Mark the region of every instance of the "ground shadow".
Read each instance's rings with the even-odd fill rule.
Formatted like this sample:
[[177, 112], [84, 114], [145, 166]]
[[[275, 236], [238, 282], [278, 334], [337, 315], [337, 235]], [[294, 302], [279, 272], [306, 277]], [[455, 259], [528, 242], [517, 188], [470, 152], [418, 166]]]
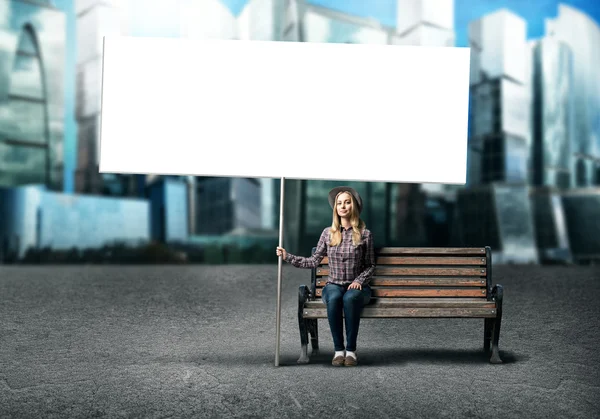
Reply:
[[[410, 363], [421, 364], [489, 364], [490, 355], [485, 354], [483, 350], [471, 350], [431, 349], [427, 348], [413, 349], [370, 349], [362, 351], [359, 355], [361, 366], [382, 366], [406, 364]], [[512, 352], [500, 350], [500, 356], [504, 365], [525, 361], [529, 358], [523, 355], [518, 355]], [[325, 352], [321, 352], [317, 355], [310, 355], [310, 364], [330, 364], [333, 353]], [[282, 361], [287, 365], [297, 365], [296, 361], [297, 357], [292, 359], [282, 357]]]
[[[428, 363], [435, 364], [443, 363], [450, 364], [489, 364], [490, 355], [481, 350], [459, 350], [432, 348], [406, 349], [393, 349], [372, 349], [361, 354], [360, 361], [361, 365], [367, 366], [394, 365], [411, 363], [422, 364]], [[500, 356], [504, 364], [510, 364], [526, 360], [527, 356], [517, 355], [511, 352], [500, 350]]]
[[[462, 350], [421, 348], [417, 349], [402, 349], [385, 348], [381, 349], [366, 349], [360, 353], [360, 366], [383, 366], [407, 364], [411, 363], [420, 364], [490, 364], [489, 360], [490, 356], [485, 354], [483, 350]], [[201, 365], [205, 364], [227, 366], [275, 366], [275, 353], [232, 353], [224, 353], [191, 355], [179, 361]], [[308, 365], [330, 365], [333, 354], [329, 351], [322, 351], [317, 354], [311, 354], [309, 364], [297, 364], [299, 354], [284, 353], [280, 355], [279, 364], [280, 368], [293, 366], [304, 367]], [[526, 361], [528, 356], [516, 354], [512, 352], [500, 350], [500, 355], [504, 365]]]

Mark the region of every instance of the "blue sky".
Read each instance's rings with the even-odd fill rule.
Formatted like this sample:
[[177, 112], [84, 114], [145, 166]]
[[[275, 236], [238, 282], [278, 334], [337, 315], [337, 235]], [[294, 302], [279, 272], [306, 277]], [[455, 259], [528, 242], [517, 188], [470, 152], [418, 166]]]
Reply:
[[[559, 3], [568, 4], [581, 10], [600, 23], [600, 0], [565, 0], [560, 2], [556, 0], [455, 0], [455, 18], [456, 46], [467, 46], [467, 28], [469, 22], [489, 13], [501, 8], [507, 8], [524, 18], [527, 22], [528, 39], [537, 38], [544, 34], [544, 20], [556, 16]], [[65, 134], [65, 192], [71, 192], [73, 188], [74, 169], [76, 164], [76, 138], [77, 128], [74, 120], [75, 98], [76, 26], [74, 10], [74, 0], [54, 0], [55, 5], [67, 13], [67, 58], [65, 79], [66, 111]], [[338, 10], [350, 14], [363, 17], [371, 17], [388, 26], [394, 26], [397, 0], [309, 0], [314, 4]], [[239, 14], [248, 0], [221, 0], [235, 15]]]

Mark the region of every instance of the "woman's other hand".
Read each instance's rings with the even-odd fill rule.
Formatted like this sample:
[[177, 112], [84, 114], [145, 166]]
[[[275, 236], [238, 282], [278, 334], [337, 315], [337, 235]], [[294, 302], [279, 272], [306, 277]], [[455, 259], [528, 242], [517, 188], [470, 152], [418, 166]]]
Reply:
[[349, 286], [348, 289], [357, 289], [362, 290], [362, 287], [360, 283], [356, 282], [352, 282]]
[[281, 247], [277, 247], [276, 249], [276, 253], [278, 257], [283, 255], [283, 260], [286, 260], [287, 254], [287, 253], [284, 248]]

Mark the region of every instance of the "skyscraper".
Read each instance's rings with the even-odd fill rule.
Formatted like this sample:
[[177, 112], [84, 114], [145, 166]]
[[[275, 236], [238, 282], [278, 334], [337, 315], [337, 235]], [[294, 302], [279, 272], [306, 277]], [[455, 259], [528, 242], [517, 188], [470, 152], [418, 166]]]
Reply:
[[518, 16], [507, 10], [500, 10], [471, 23], [469, 27], [469, 38], [472, 51], [471, 82], [471, 122], [469, 144], [471, 161], [478, 160], [474, 167], [478, 170], [470, 172], [470, 183], [476, 184], [500, 181], [523, 182], [527, 181], [527, 165], [529, 157], [529, 104], [530, 98], [526, 76], [526, 60], [530, 60], [526, 44], [526, 22]]
[[468, 178], [469, 188], [458, 192], [458, 202], [462, 243], [477, 246], [491, 245], [497, 260], [520, 262], [537, 261], [532, 214], [527, 183], [530, 154], [530, 103], [529, 82], [526, 71], [530, 57], [526, 42], [526, 22], [520, 17], [505, 9], [501, 9], [469, 24], [469, 41], [472, 49], [470, 123], [469, 131]]
[[543, 261], [558, 260], [571, 261], [571, 254], [564, 208], [560, 193], [570, 186], [571, 180], [572, 158], [571, 145], [573, 138], [573, 93], [572, 89], [573, 77], [572, 71], [573, 65], [571, 52], [567, 44], [552, 38], [547, 37], [532, 42], [530, 67], [532, 102], [531, 151], [532, 155], [531, 164], [531, 200], [534, 221], [536, 242], [540, 257]]
[[298, 4], [298, 0], [282, 0], [283, 4], [283, 22], [281, 35], [282, 41], [295, 42], [300, 41], [301, 37], [300, 5]]
[[63, 88], [66, 39], [66, 19], [64, 13], [54, 7], [50, 1], [35, 2], [14, 0], [0, 2], [0, 90], [0, 186], [15, 186], [27, 184], [43, 184], [52, 189], [61, 189], [63, 180], [64, 92]]
[[535, 42], [532, 51], [532, 69], [531, 73], [532, 101], [532, 185], [554, 187], [563, 189], [571, 186], [573, 129], [573, 61], [570, 48], [563, 42], [549, 36]]
[[221, 235], [236, 229], [257, 229], [261, 227], [261, 199], [259, 179], [251, 178], [217, 177], [202, 177], [197, 179], [196, 186], [196, 203], [197, 207], [196, 218], [196, 234], [207, 235]]
[[568, 48], [572, 56], [572, 69], [573, 77], [570, 89], [573, 101], [573, 134], [571, 144], [571, 185], [575, 188], [561, 192], [569, 244], [573, 259], [580, 261], [600, 260], [600, 244], [599, 225], [596, 221], [600, 212], [600, 194], [598, 186], [600, 182], [600, 78], [597, 73], [600, 66], [600, 57], [598, 46], [600, 42], [600, 25], [581, 11], [571, 6], [559, 4], [557, 18], [546, 20], [546, 30], [548, 38]]
[[263, 229], [278, 229], [279, 227], [280, 201], [281, 195], [281, 179], [265, 178], [260, 179], [261, 185], [261, 225]]
[[397, 15], [395, 33], [392, 43], [404, 45], [427, 46], [444, 46], [451, 47], [455, 45], [454, 21], [454, 14], [455, 0], [397, 0]]
[[597, 73], [600, 66], [600, 55], [597, 50], [600, 43], [600, 26], [590, 17], [581, 11], [571, 6], [559, 4], [557, 18], [546, 20], [546, 29], [547, 35], [561, 41], [569, 47], [573, 56], [573, 84], [572, 88], [574, 96], [574, 135], [573, 150], [574, 156], [573, 185], [581, 187], [596, 185], [600, 185], [600, 78]]
[[77, 165], [75, 173], [75, 191], [80, 193], [114, 195], [130, 195], [132, 185], [131, 176], [115, 175], [104, 175], [99, 172], [99, 143], [101, 103], [103, 36], [127, 33], [126, 16], [121, 3], [117, 0], [104, 1], [100, 0], [76, 0], [77, 30], [77, 69], [76, 100], [76, 119], [78, 126], [77, 151]]

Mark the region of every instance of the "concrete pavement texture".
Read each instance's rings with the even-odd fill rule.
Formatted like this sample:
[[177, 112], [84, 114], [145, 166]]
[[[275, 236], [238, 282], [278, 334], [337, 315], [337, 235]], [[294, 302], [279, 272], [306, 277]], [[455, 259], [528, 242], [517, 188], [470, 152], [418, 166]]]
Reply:
[[310, 271], [284, 265], [282, 294], [280, 366], [275, 368], [277, 263], [270, 265], [224, 266], [0, 266], [0, 418], [367, 418], [600, 418], [600, 387], [599, 322], [600, 268], [592, 267], [494, 266], [492, 280], [505, 286], [504, 312], [500, 341], [503, 365], [491, 365], [483, 354], [483, 319], [362, 319], [359, 335], [358, 367], [332, 367], [333, 344], [326, 320], [319, 320], [320, 354], [305, 365], [296, 364], [300, 349], [297, 315], [297, 286], [310, 283]]

